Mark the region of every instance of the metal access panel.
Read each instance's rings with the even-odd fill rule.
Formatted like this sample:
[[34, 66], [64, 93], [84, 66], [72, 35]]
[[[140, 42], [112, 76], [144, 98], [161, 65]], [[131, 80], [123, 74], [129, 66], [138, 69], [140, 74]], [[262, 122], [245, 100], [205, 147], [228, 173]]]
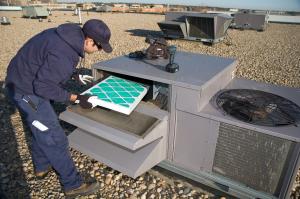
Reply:
[[264, 14], [246, 13], [236, 13], [234, 18], [234, 22], [233, 26], [234, 28], [245, 29], [252, 29], [256, 30], [261, 31], [265, 30], [266, 26], [266, 15]]
[[111, 110], [96, 108], [89, 110], [82, 109], [78, 106], [69, 107], [66, 111], [60, 114], [60, 119], [79, 127], [69, 135], [70, 146], [121, 172], [131, 177], [135, 178], [148, 170], [166, 158], [166, 138], [168, 126], [168, 114], [164, 111], [146, 105], [142, 103], [128, 116]]
[[[188, 169], [195, 171], [202, 171], [211, 172], [214, 160], [213, 156], [214, 157], [218, 134], [219, 123], [215, 121], [200, 117], [196, 115], [181, 111], [176, 111], [177, 120], [175, 145], [174, 146], [174, 155], [173, 162], [176, 164]], [[193, 147], [186, 147], [191, 146]]]

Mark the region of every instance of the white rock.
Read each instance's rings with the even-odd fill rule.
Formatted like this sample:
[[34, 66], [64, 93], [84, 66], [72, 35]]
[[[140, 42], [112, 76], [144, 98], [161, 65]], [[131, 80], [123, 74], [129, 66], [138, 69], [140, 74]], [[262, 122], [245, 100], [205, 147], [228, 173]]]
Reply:
[[146, 192], [141, 195], [141, 199], [146, 199], [147, 192]]
[[148, 190], [150, 190], [154, 189], [156, 185], [152, 183], [153, 184], [149, 184], [148, 186]]
[[112, 175], [111, 174], [107, 174], [105, 181], [105, 184], [109, 185], [110, 183], [111, 185]]

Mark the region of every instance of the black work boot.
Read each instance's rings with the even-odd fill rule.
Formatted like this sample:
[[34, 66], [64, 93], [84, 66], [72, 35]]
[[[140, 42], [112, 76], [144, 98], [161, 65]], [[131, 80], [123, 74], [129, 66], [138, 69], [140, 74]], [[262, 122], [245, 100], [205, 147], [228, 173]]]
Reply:
[[53, 170], [51, 166], [50, 166], [46, 169], [48, 170], [37, 172], [35, 172], [35, 175], [38, 180], [41, 180], [45, 178], [49, 172]]
[[99, 189], [99, 185], [98, 182], [91, 182], [89, 183], [83, 183], [80, 187], [67, 191], [65, 191], [66, 198], [73, 198], [79, 195], [82, 195], [80, 196], [91, 194], [95, 192]]

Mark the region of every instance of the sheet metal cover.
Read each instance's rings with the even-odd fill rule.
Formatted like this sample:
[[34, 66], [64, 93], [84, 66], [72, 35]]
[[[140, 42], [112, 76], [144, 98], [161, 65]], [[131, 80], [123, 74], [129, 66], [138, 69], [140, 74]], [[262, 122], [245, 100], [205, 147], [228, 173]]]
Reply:
[[143, 98], [147, 92], [147, 87], [142, 84], [117, 77], [113, 76], [109, 76], [109, 77], [85, 91], [81, 94], [86, 94], [95, 95], [99, 98], [94, 102], [99, 106], [107, 108], [116, 111], [129, 115], [132, 111]]
[[136, 136], [141, 137], [145, 137], [149, 131], [150, 132], [159, 122], [159, 120], [153, 117], [134, 111], [128, 116], [108, 109], [95, 108], [91, 110], [89, 109], [83, 109], [79, 106], [72, 106], [67, 109], [70, 111], [86, 117], [94, 121], [101, 123], [105, 125], [119, 130], [128, 132]]

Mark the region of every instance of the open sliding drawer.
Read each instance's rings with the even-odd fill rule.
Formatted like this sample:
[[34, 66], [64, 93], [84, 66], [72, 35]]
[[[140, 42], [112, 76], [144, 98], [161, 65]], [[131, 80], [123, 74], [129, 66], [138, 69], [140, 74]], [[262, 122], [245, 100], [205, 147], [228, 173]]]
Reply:
[[89, 110], [82, 109], [78, 106], [71, 106], [64, 112], [60, 114], [60, 119], [79, 127], [69, 135], [70, 146], [111, 167], [131, 177], [135, 178], [148, 170], [166, 158], [167, 137], [168, 127], [168, 112], [159, 109], [155, 107], [151, 107], [142, 101], [130, 115], [126, 115], [106, 109], [96, 108]]

